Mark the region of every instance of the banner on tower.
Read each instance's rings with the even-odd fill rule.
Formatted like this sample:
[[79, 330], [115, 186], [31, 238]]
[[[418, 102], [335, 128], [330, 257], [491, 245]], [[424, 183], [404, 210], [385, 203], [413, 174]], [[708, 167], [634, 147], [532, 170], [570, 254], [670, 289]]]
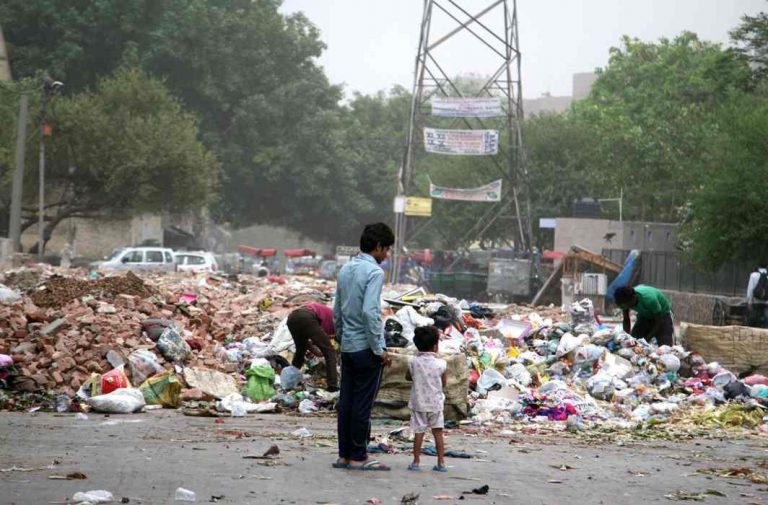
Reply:
[[494, 155], [498, 153], [499, 134], [497, 130], [449, 130], [430, 128], [424, 128], [424, 136], [425, 150], [430, 153], [457, 155]]
[[501, 100], [497, 97], [448, 97], [436, 96], [431, 98], [432, 115], [441, 117], [468, 118], [472, 117], [481, 118], [499, 117], [504, 115], [501, 105]]
[[430, 181], [430, 196], [435, 199], [481, 202], [497, 202], [501, 200], [502, 180], [500, 179], [483, 186], [474, 188], [464, 189], [442, 187], [434, 184]]

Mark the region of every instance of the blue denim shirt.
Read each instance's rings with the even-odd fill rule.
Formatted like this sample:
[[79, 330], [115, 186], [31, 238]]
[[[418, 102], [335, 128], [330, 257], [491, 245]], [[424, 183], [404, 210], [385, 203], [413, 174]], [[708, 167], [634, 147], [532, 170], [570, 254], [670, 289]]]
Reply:
[[381, 293], [384, 281], [384, 273], [372, 256], [361, 252], [342, 268], [338, 274], [336, 296], [334, 307], [334, 323], [337, 335], [341, 340], [341, 351], [349, 353], [361, 351], [370, 348], [375, 354], [380, 355], [386, 346], [381, 318]]

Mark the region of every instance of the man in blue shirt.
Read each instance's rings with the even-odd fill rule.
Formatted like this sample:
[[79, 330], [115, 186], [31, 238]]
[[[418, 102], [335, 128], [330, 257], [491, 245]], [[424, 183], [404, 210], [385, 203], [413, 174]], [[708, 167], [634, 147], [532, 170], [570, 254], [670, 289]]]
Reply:
[[383, 367], [391, 365], [391, 358], [386, 352], [383, 326], [381, 320], [381, 292], [384, 281], [384, 272], [378, 265], [388, 257], [390, 249], [394, 242], [394, 235], [390, 227], [382, 222], [365, 226], [360, 241], [360, 253], [344, 266], [338, 274], [336, 296], [334, 307], [334, 325], [341, 344], [341, 383], [338, 410], [338, 437], [339, 459], [332, 465], [336, 468], [347, 468], [359, 470], [391, 470], [388, 466], [368, 457], [367, 447], [370, 436], [370, 420], [373, 404], [380, 384]]

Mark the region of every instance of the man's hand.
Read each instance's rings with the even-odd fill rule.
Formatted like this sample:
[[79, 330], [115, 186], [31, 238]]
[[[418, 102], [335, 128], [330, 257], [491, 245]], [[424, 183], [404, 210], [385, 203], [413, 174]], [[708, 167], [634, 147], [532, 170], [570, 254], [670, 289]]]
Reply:
[[384, 350], [380, 356], [384, 365], [388, 367], [392, 364], [392, 359], [388, 352]]

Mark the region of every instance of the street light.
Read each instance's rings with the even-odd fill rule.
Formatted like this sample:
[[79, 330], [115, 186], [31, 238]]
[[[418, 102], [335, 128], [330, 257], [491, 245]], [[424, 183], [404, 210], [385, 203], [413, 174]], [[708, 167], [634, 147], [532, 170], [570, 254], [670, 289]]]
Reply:
[[39, 122], [39, 197], [38, 224], [38, 257], [42, 261], [44, 249], [44, 213], [45, 191], [44, 186], [45, 180], [45, 147], [46, 125], [46, 107], [48, 98], [58, 92], [64, 85], [62, 82], [53, 80], [48, 77], [44, 79], [41, 89], [41, 104]]

